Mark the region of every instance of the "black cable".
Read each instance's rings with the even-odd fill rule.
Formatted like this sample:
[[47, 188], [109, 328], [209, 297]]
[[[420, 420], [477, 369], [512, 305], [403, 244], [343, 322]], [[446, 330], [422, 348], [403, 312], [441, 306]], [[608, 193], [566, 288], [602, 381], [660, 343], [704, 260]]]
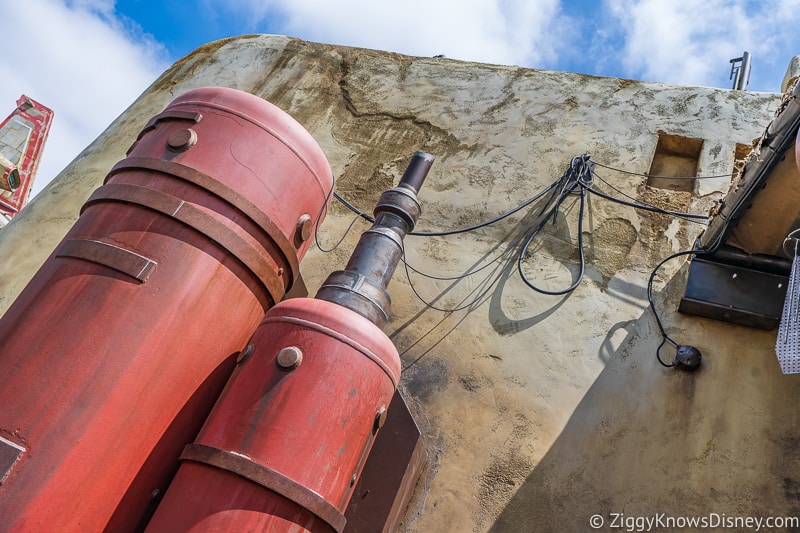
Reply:
[[[523, 209], [543, 196], [563, 180], [564, 176], [554, 182], [541, 192], [508, 211], [483, 222], [473, 225], [456, 229], [437, 231], [413, 231], [408, 235], [419, 236], [446, 236], [469, 232], [488, 226], [504, 219]], [[590, 191], [604, 198], [632, 207], [663, 214], [689, 219], [707, 220], [709, 217], [705, 215], [677, 212], [663, 209], [646, 204], [629, 202], [616, 198], [590, 187]], [[348, 201], [336, 192], [333, 192], [333, 196], [351, 211], [369, 222], [374, 224], [374, 218], [361, 210]], [[640, 176], [649, 177], [648, 175], [626, 171], [598, 163], [592, 160], [592, 164], [623, 173]], [[592, 170], [592, 174], [617, 192], [631, 198], [631, 197], [612, 185]], [[690, 179], [706, 179], [730, 176], [730, 175], [692, 177]], [[687, 179], [691, 177], [672, 177], [674, 179]], [[665, 176], [652, 176], [666, 179], [671, 177]]]
[[356, 215], [348, 226], [344, 233], [336, 243], [330, 249], [323, 248], [319, 240], [317, 231], [315, 234], [315, 241], [319, 250], [324, 253], [328, 253], [332, 252], [338, 248], [345, 239], [351, 230], [354, 225], [361, 217], [358, 215]]
[[584, 188], [580, 195], [580, 204], [578, 220], [578, 240], [579, 262], [579, 273], [570, 286], [560, 290], [547, 290], [537, 286], [528, 278], [523, 269], [524, 260], [528, 249], [531, 243], [543, 226], [543, 224], [536, 228], [524, 245], [518, 257], [518, 269], [522, 280], [527, 286], [540, 293], [555, 296], [570, 293], [576, 289], [584, 277], [585, 271], [585, 257], [583, 247], [583, 237], [582, 233], [586, 194]]
[[320, 245], [318, 237], [319, 229], [322, 219], [322, 215], [329, 203], [332, 194], [334, 194], [335, 180], [332, 181], [331, 187], [327, 194], [323, 203], [319, 210], [315, 221], [314, 230], [314, 236], [315, 242], [317, 246], [320, 250], [325, 251]]
[[593, 172], [593, 175], [616, 192], [634, 201], [632, 202], [626, 202], [620, 199], [612, 197], [593, 187], [590, 191], [606, 199], [632, 207], [673, 216], [684, 219], [690, 222], [703, 224], [697, 220], [708, 220], [710, 217], [703, 215], [665, 210], [652, 205], [640, 202], [635, 198], [614, 186], [595, 172]]
[[[588, 153], [572, 158], [569, 169], [561, 176], [562, 188], [553, 208], [547, 210], [549, 203], [545, 205], [538, 215], [537, 219], [544, 215], [537, 226], [533, 229], [519, 252], [517, 260], [517, 268], [523, 282], [532, 289], [540, 293], [548, 295], [561, 295], [570, 293], [576, 289], [582, 280], [585, 272], [585, 260], [582, 231], [585, 206], [586, 192], [592, 185], [592, 166], [589, 160], [590, 155]], [[546, 223], [555, 216], [554, 223], [555, 223], [560, 206], [564, 199], [571, 194], [575, 187], [580, 187], [580, 205], [578, 223], [579, 274], [570, 286], [560, 290], [546, 290], [533, 283], [524, 272], [524, 263], [529, 247]]]
[[332, 195], [346, 207], [362, 218], [366, 220], [371, 223], [375, 223], [375, 218], [371, 216], [362, 211], [346, 200], [342, 197], [335, 191]]
[[[417, 289], [410, 277], [409, 266], [403, 256], [403, 262], [409, 285], [416, 297], [427, 307], [434, 310], [450, 314], [466, 309], [479, 306], [484, 298], [500, 278], [505, 268], [500, 268], [500, 272], [489, 281], [492, 276], [491, 272], [486, 276], [460, 301], [452, 308], [447, 308], [439, 307], [424, 299]], [[480, 289], [479, 294], [467, 302], [467, 298]]]
[[592, 188], [588, 191], [613, 202], [647, 211], [674, 216], [680, 218], [702, 220], [707, 220], [710, 218], [706, 215], [677, 212], [663, 209], [645, 204], [636, 203], [630, 202], [613, 197], [596, 189]]
[[627, 171], [602, 164], [596, 161], [593, 161], [595, 165], [611, 170], [625, 174], [649, 178], [650, 179], [668, 179], [685, 180], [708, 179], [714, 179], [734, 176], [731, 173], [718, 175], [696, 176], [663, 176]]
[[490, 225], [506, 218], [523, 209], [543, 196], [558, 184], [560, 180], [556, 180], [541, 192], [535, 195], [521, 204], [504, 213], [486, 221], [470, 226], [451, 230], [437, 231], [422, 231], [412, 232], [408, 235], [419, 236], [446, 236], [473, 231]]
[[401, 259], [408, 269], [426, 278], [441, 281], [459, 281], [464, 279], [484, 270], [500, 259], [503, 254], [501, 254], [496, 257], [484, 265], [466, 274], [462, 274], [455, 276], [436, 276], [419, 270], [406, 261], [404, 254]]
[[[425, 300], [419, 292], [411, 279], [410, 270], [431, 279], [457, 282], [484, 270], [501, 260], [525, 238], [517, 254], [517, 269], [524, 283], [533, 290], [548, 295], [562, 295], [575, 291], [585, 274], [585, 256], [583, 248], [583, 220], [588, 192], [622, 205], [651, 212], [673, 216], [697, 223], [701, 220], [708, 220], [709, 216], [668, 210], [635, 201], [631, 202], [614, 197], [594, 187], [594, 176], [617, 192], [633, 200], [633, 198], [612, 185], [593, 171], [595, 165], [623, 173], [648, 177], [659, 177], [625, 171], [591, 161], [589, 153], [571, 158], [570, 166], [563, 175], [540, 192], [521, 204], [504, 213], [486, 221], [467, 227], [443, 231], [412, 232], [408, 235], [423, 236], [447, 236], [476, 230], [502, 220], [523, 209], [553, 191], [534, 218], [534, 223], [507, 247], [505, 251], [488, 263], [465, 274], [452, 277], [438, 277], [421, 272], [409, 264], [403, 251], [402, 259], [409, 285], [417, 298], [427, 307], [441, 312], [452, 313], [478, 305], [503, 274], [509, 263], [499, 264], [499, 273], [495, 270], [490, 272], [453, 308], [441, 308]], [[561, 205], [566, 198], [577, 193], [580, 198], [578, 225], [579, 272], [575, 280], [568, 287], [558, 290], [546, 290], [533, 283], [524, 272], [524, 264], [529, 248], [546, 224], [552, 219], [555, 225]], [[649, 306], [655, 318], [662, 340], [655, 352], [658, 362], [665, 367], [674, 367], [676, 363], [665, 363], [660, 356], [661, 349], [668, 342], [677, 348], [678, 344], [668, 335], [656, 308], [653, 296], [653, 283], [658, 272], [666, 262], [680, 256], [712, 253], [722, 243], [720, 238], [712, 247], [704, 250], [691, 250], [674, 253], [661, 261], [652, 271], [648, 280], [647, 295]], [[334, 197], [357, 215], [336, 246], [340, 244], [359, 217], [374, 223], [374, 219], [334, 192]], [[691, 177], [697, 179], [726, 177], [730, 175]]]
[[[491, 225], [510, 216], [523, 209], [540, 198], [558, 184], [558, 179], [542, 191], [519, 205], [506, 212], [496, 216], [486, 221], [473, 225], [456, 229], [439, 231], [412, 231], [408, 235], [429, 237], [438, 236], [446, 236], [469, 232]], [[346, 207], [362, 218], [374, 224], [374, 218], [363, 212], [338, 194], [334, 192], [334, 197], [342, 203]]]
[[675, 363], [668, 364], [663, 361], [660, 356], [660, 352], [665, 343], [669, 342], [677, 348], [679, 346], [667, 333], [656, 309], [652, 292], [653, 283], [659, 269], [667, 262], [677, 257], [701, 253], [702, 251], [692, 250], [675, 253], [662, 260], [652, 271], [648, 281], [647, 290], [647, 296], [650, 308], [655, 318], [658, 327], [662, 336], [662, 341], [656, 350], [656, 356], [659, 363], [666, 367], [674, 367]]

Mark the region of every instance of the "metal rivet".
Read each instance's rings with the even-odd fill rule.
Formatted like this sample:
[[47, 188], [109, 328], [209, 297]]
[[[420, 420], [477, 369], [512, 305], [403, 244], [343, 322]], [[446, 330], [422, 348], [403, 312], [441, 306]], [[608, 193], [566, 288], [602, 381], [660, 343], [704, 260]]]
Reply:
[[381, 406], [376, 413], [374, 423], [373, 431], [377, 432], [381, 428], [382, 428], [386, 421], [388, 412], [385, 406]]
[[167, 141], [168, 148], [173, 151], [186, 151], [197, 143], [197, 134], [193, 129], [189, 128], [190, 129], [183, 129], [177, 130], [170, 135]]
[[301, 244], [309, 239], [311, 236], [313, 228], [313, 222], [312, 217], [308, 214], [304, 214], [299, 217], [297, 222], [295, 234], [295, 239], [296, 243]]
[[237, 357], [236, 364], [241, 364], [250, 356], [254, 349], [254, 344], [248, 344], [245, 349], [240, 352]]
[[293, 346], [281, 349], [277, 355], [276, 362], [281, 368], [288, 369], [296, 368], [302, 361], [303, 356], [302, 351], [298, 348]]

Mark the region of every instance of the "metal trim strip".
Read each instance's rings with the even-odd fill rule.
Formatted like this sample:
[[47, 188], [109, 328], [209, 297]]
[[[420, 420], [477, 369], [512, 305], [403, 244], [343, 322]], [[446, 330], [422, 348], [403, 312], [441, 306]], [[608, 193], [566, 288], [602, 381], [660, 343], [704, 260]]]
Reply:
[[158, 264], [155, 261], [127, 249], [106, 242], [84, 239], [69, 239], [59, 248], [56, 254], [57, 257], [69, 257], [87, 260], [113, 269], [128, 275], [144, 283]]
[[332, 527], [338, 533], [342, 532], [346, 524], [346, 519], [339, 509], [325, 499], [321, 495], [290, 478], [268, 467], [254, 461], [245, 455], [203, 444], [193, 443], [185, 447], [180, 457], [181, 461], [190, 461], [209, 465], [233, 473], [273, 491], [290, 500], [319, 518]]
[[[285, 288], [273, 268], [258, 250], [260, 246], [251, 236], [244, 237], [211, 216], [185, 201], [166, 193], [138, 185], [124, 184], [106, 184], [95, 191], [84, 205], [83, 209], [93, 204], [108, 201], [123, 202], [151, 209], [183, 223], [209, 238], [235, 257], [259, 279], [276, 304], [282, 299], [285, 293]], [[248, 243], [248, 238], [253, 240]]]
[[198, 186], [224, 200], [246, 215], [253, 222], [261, 228], [274, 243], [283, 255], [290, 268], [291, 276], [287, 290], [289, 291], [299, 276], [299, 263], [294, 246], [267, 214], [262, 211], [245, 197], [212, 177], [193, 168], [174, 162], [155, 158], [143, 157], [129, 157], [115, 164], [106, 178], [106, 183], [112, 175], [124, 170], [134, 170], [138, 169], [155, 171], [178, 178]]

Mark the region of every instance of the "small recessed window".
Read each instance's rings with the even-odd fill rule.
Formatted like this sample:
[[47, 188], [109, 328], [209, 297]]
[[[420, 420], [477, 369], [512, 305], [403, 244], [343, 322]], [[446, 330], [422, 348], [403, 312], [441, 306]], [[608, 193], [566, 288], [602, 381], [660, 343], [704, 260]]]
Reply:
[[647, 185], [653, 187], [677, 191], [694, 192], [699, 159], [703, 144], [703, 139], [697, 139], [667, 134], [659, 132], [658, 141], [649, 173]]

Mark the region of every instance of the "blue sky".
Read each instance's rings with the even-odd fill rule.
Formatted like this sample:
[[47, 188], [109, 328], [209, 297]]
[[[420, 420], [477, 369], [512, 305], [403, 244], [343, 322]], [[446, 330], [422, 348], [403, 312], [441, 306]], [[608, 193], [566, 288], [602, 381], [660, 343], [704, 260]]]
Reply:
[[419, 56], [444, 54], [447, 58], [679, 84], [731, 88], [729, 60], [748, 50], [753, 56], [749, 90], [777, 92], [791, 58], [800, 53], [800, 0], [402, 0], [195, 0], [0, 0], [6, 48], [0, 59], [0, 116], [11, 110], [17, 98], [23, 93], [55, 109], [55, 119], [33, 190], [35, 195], [89, 144], [171, 64], [204, 43], [221, 38], [251, 33], [281, 34], [324, 43], [371, 48]]

